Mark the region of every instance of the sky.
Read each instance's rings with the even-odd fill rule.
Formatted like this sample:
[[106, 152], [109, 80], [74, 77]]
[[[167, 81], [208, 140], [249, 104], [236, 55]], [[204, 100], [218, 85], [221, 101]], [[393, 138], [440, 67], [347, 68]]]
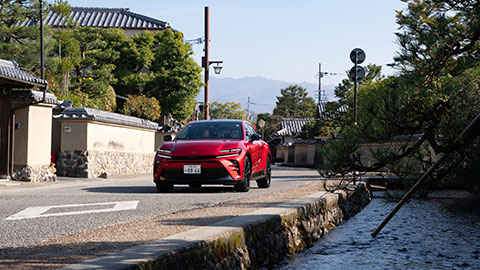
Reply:
[[[372, 63], [383, 66], [384, 73], [388, 75], [396, 72], [385, 65], [392, 62], [398, 48], [394, 32], [398, 31], [398, 26], [395, 22], [395, 10], [403, 10], [407, 5], [399, 0], [339, 0], [335, 1], [313, 0], [245, 0], [241, 1], [227, 0], [155, 0], [114, 0], [68, 0], [70, 6], [95, 7], [128, 8], [133, 12], [160, 20], [169, 22], [172, 27], [182, 32], [186, 41], [204, 36], [204, 7], [209, 5], [210, 15], [210, 60], [224, 60], [222, 74], [212, 76], [237, 78], [262, 76], [266, 78], [298, 83], [303, 82], [318, 83], [319, 62], [323, 72], [339, 74], [322, 77], [322, 84], [337, 85], [345, 76], [345, 71], [350, 69], [353, 65], [349, 58], [350, 51], [355, 48], [362, 48], [366, 54], [364, 65]], [[195, 59], [199, 64], [203, 55], [203, 44], [193, 45]]]

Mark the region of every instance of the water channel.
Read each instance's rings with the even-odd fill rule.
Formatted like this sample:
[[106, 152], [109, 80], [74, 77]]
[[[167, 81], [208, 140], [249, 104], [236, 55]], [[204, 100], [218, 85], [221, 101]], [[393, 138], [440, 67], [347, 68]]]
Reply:
[[314, 246], [300, 254], [295, 255], [271, 269], [292, 270], [313, 270], [326, 269], [330, 270], [349, 269], [463, 269], [480, 269], [480, 201], [436, 200], [413, 199], [402, 208], [376, 238], [372, 238], [371, 234], [375, 229], [397, 204], [377, 197], [359, 213], [327, 235]]

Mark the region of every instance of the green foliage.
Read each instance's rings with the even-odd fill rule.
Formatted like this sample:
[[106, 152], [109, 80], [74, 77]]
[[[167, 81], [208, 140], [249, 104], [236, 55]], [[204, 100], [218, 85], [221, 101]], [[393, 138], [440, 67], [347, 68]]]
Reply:
[[162, 114], [166, 115], [170, 114], [174, 118], [182, 121], [190, 117], [196, 104], [195, 98], [200, 91], [202, 85], [201, 78], [201, 69], [191, 57], [193, 53], [190, 45], [183, 43], [183, 35], [179, 32], [174, 32], [169, 29], [163, 31], [154, 33], [146, 31], [136, 38], [137, 48], [140, 52], [149, 50], [153, 53], [153, 58], [146, 56], [142, 59], [144, 66], [150, 72], [144, 87], [143, 92], [146, 96], [157, 98], [162, 109]]
[[286, 88], [281, 90], [281, 96], [278, 96], [277, 99], [276, 106], [273, 111], [273, 115], [280, 116], [284, 118], [314, 118], [316, 114], [317, 106], [313, 98], [307, 96], [308, 94], [306, 89], [298, 85], [291, 85]]
[[77, 27], [72, 30], [72, 36], [78, 43], [78, 50], [72, 55], [79, 55], [80, 59], [76, 58], [74, 69], [72, 73], [71, 88], [73, 91], [82, 92], [88, 95], [88, 99], [92, 99], [88, 105], [98, 109], [110, 111], [116, 107], [115, 102], [115, 94], [112, 86], [117, 80], [112, 73], [116, 66], [112, 63], [120, 57], [118, 47], [125, 46], [127, 39], [122, 30], [118, 29], [105, 29], [97, 28]]
[[[397, 13], [397, 21], [401, 31], [397, 33], [400, 50], [393, 65], [401, 70], [395, 77], [366, 80], [358, 87], [358, 133], [349, 135], [375, 142], [390, 140], [397, 135], [406, 135], [409, 140], [403, 143], [375, 153], [378, 163], [372, 170], [377, 170], [385, 166], [402, 177], [413, 179], [428, 168], [432, 163], [434, 155], [450, 154], [449, 158], [435, 173], [435, 183], [445, 185], [454, 185], [472, 188], [479, 183], [474, 183], [476, 173], [475, 164], [480, 158], [478, 131], [467, 134], [459, 141], [458, 136], [469, 123], [480, 111], [480, 41], [480, 1], [443, 0], [435, 1], [405, 0], [408, 4], [407, 9]], [[350, 108], [339, 120], [341, 128], [351, 122], [351, 82], [345, 80], [335, 91], [340, 100], [331, 109], [344, 105]], [[337, 169], [352, 168], [351, 161], [341, 156], [334, 156], [340, 163]], [[348, 150], [349, 141], [345, 141], [344, 149]], [[413, 139], [415, 134], [419, 134], [421, 139]], [[368, 170], [359, 164], [356, 168]], [[345, 130], [342, 134], [342, 140], [346, 135]]]
[[[148, 97], [154, 97], [159, 101], [163, 114], [169, 115], [178, 120], [185, 120], [190, 116], [196, 103], [194, 99], [199, 92], [201, 85], [201, 69], [191, 57], [193, 53], [190, 45], [184, 44], [182, 34], [171, 30], [159, 31], [154, 33], [146, 31], [128, 39], [122, 30], [110, 28], [105, 29], [74, 26], [72, 18], [67, 18], [67, 27], [54, 32], [45, 26], [45, 42], [47, 77], [51, 89], [60, 99], [73, 99], [75, 106], [87, 106], [109, 111], [115, 108], [115, 93], [123, 95], [144, 95]], [[19, 0], [15, 1], [0, 0], [0, 58], [16, 60], [21, 67], [39, 75], [40, 53], [38, 26], [30, 27], [22, 27], [18, 25], [27, 19], [38, 21], [38, 1]], [[44, 7], [66, 18], [72, 9], [66, 1], [56, 0], [52, 5]]]
[[418, 84], [425, 82], [434, 81], [440, 76], [449, 74], [456, 75], [467, 69], [478, 66], [480, 58], [480, 45], [478, 41], [480, 37], [480, 1], [444, 0], [433, 1], [405, 0], [408, 4], [407, 10], [397, 12], [397, 23], [400, 27], [400, 32], [396, 33], [400, 49], [398, 54], [395, 58], [395, 66], [401, 68], [404, 73], [412, 73], [416, 78]]
[[353, 171], [359, 160], [359, 156], [356, 151], [359, 149], [359, 139], [360, 135], [355, 126], [348, 126], [344, 128], [342, 135], [339, 139], [331, 141], [321, 148], [320, 151], [325, 161], [320, 170], [322, 175], [333, 177], [344, 177]]
[[154, 121], [160, 118], [161, 112], [159, 103], [157, 99], [153, 97], [149, 98], [143, 95], [139, 95], [135, 96], [133, 95], [129, 95], [127, 100], [124, 105], [123, 110], [124, 114], [133, 116]]
[[[70, 83], [70, 72], [72, 72], [75, 65], [77, 65], [80, 60], [79, 44], [77, 40], [72, 38], [73, 32], [68, 30], [59, 28], [57, 32], [56, 46], [58, 50], [54, 55], [50, 56], [50, 62], [52, 62], [49, 68], [52, 72], [51, 76], [57, 85], [53, 85], [53, 91], [57, 96], [62, 97], [68, 94]], [[71, 13], [71, 8], [66, 1], [56, 0], [54, 4], [51, 7], [51, 11], [60, 15], [62, 19], [66, 19], [66, 23], [69, 27], [73, 26], [73, 19], [67, 16]]]
[[303, 126], [300, 134], [302, 139], [314, 139], [321, 138], [325, 139], [332, 138], [335, 136], [336, 129], [331, 126], [327, 124], [325, 124], [325, 121], [313, 121], [315, 122], [311, 122], [307, 123]]
[[[39, 76], [41, 72], [40, 69], [40, 35], [39, 26], [23, 27], [19, 25], [27, 19], [34, 21], [39, 21], [39, 6], [38, 1], [26, 0], [0, 0], [0, 59], [15, 60], [20, 66], [32, 71], [35, 75]], [[45, 51], [49, 51], [52, 46], [51, 31], [49, 27], [45, 25], [44, 30], [44, 43]], [[44, 11], [44, 19], [46, 14], [46, 8]]]
[[242, 110], [241, 109], [241, 103], [231, 102], [221, 103], [216, 101], [212, 103], [210, 103], [210, 113], [211, 119], [239, 119], [246, 120], [246, 111]]
[[265, 125], [261, 130], [261, 131], [265, 137], [266, 140], [271, 139], [272, 134], [281, 129], [281, 121], [282, 117], [277, 115], [272, 115], [268, 113], [261, 113], [257, 115], [257, 124], [260, 119], [261, 119], [265, 121]]

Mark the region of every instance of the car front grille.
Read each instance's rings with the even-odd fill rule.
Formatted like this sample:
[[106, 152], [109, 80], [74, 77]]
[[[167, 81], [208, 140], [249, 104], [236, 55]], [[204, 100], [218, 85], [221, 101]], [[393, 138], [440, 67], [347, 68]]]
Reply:
[[172, 160], [201, 160], [214, 159], [217, 157], [212, 155], [211, 155], [209, 156], [172, 156]]
[[214, 179], [221, 178], [229, 176], [229, 174], [225, 168], [202, 168], [201, 170], [201, 174], [184, 174], [183, 169], [184, 168], [166, 168], [162, 170], [161, 176], [162, 176], [168, 179]]

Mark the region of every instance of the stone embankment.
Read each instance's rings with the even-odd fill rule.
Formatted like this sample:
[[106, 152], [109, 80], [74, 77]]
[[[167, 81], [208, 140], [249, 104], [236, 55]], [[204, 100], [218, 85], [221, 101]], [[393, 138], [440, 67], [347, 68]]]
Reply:
[[287, 256], [308, 247], [341, 223], [358, 212], [371, 201], [371, 192], [364, 183], [360, 183], [353, 192], [337, 191], [333, 193], [324, 191], [268, 208], [261, 209], [251, 213], [167, 237], [157, 241], [135, 247], [104, 257], [70, 266], [63, 269], [120, 269], [124, 268], [143, 269], [256, 269], [279, 262]]

